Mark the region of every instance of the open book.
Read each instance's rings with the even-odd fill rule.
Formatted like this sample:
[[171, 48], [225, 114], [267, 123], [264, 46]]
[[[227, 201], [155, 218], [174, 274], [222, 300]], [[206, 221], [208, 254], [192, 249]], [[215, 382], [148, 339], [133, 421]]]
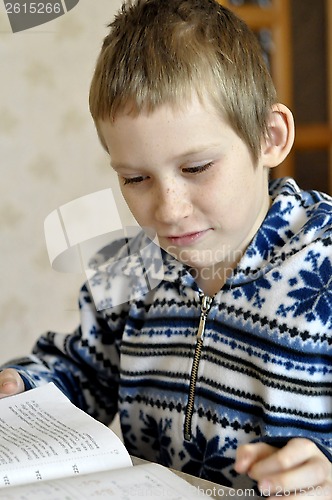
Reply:
[[122, 442], [114, 432], [73, 405], [54, 384], [50, 384], [10, 397], [0, 400], [0, 500], [44, 500], [121, 499], [126, 500], [139, 497], [153, 499], [166, 498], [170, 500], [204, 498], [204, 494], [168, 469], [159, 465], [149, 463], [133, 466], [132, 461]]

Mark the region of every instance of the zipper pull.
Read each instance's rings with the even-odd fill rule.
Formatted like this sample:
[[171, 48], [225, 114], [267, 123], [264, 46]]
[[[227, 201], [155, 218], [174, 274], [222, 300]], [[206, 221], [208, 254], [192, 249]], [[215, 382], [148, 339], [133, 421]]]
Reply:
[[211, 307], [212, 301], [213, 300], [210, 296], [204, 295], [202, 296], [201, 311], [200, 320], [198, 328], [197, 337], [197, 339], [202, 339], [204, 334], [205, 330], [206, 321], [208, 313]]

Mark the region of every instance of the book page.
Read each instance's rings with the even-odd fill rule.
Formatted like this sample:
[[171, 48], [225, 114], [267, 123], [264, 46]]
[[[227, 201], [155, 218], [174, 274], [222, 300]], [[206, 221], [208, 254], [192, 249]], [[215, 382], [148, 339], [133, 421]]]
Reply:
[[15, 396], [8, 397], [0, 400], [0, 487], [3, 487], [68, 476], [75, 476], [101, 470], [131, 466], [132, 464], [130, 457], [122, 442], [108, 427], [97, 421], [73, 405], [54, 384], [51, 383]]
[[[157, 500], [164, 498], [168, 500], [186, 500], [211, 498], [211, 495], [205, 495], [201, 489], [191, 485], [163, 466], [152, 463], [148, 464], [135, 466], [130, 469], [112, 470], [108, 472], [102, 472], [84, 476], [68, 478], [61, 480], [49, 481], [42, 483], [36, 483], [25, 486], [10, 488], [1, 492], [1, 500], [46, 500], [72, 500], [97, 499], [128, 500], [140, 498], [142, 499]], [[227, 490], [221, 497], [227, 497]]]

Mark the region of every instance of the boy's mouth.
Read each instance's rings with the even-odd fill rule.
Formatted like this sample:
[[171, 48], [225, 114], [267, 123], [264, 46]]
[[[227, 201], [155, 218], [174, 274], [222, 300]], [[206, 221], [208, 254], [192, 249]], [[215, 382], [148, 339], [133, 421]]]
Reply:
[[206, 230], [200, 231], [182, 234], [180, 235], [171, 235], [166, 237], [167, 240], [172, 244], [176, 246], [187, 246], [194, 243], [199, 239], [203, 237], [206, 233], [210, 231], [212, 229], [208, 229]]

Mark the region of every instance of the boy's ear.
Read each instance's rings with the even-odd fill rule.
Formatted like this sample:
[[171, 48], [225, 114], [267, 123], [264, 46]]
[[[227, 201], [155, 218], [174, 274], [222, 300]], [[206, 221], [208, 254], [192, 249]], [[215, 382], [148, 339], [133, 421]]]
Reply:
[[263, 165], [269, 168], [277, 167], [288, 155], [294, 143], [295, 129], [293, 116], [290, 110], [284, 105], [279, 103], [272, 106], [268, 122], [268, 133], [264, 138], [262, 142], [261, 157]]

